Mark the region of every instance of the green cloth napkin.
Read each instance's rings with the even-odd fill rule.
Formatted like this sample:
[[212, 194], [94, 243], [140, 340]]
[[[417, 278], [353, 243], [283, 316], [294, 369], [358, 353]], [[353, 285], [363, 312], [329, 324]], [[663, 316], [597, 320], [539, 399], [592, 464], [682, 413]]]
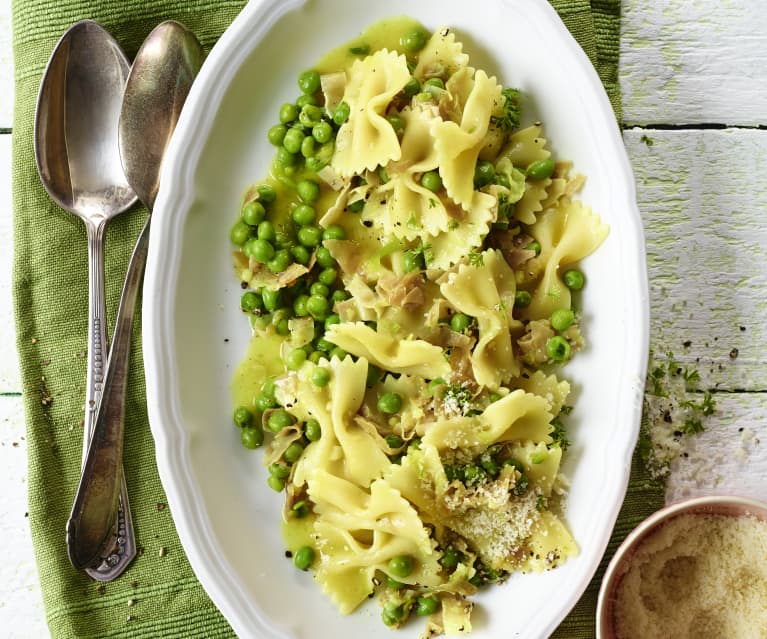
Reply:
[[[67, 561], [63, 532], [78, 480], [81, 454], [87, 317], [86, 239], [83, 223], [51, 203], [39, 180], [33, 153], [33, 115], [42, 72], [57, 40], [72, 23], [85, 18], [94, 19], [114, 35], [131, 58], [153, 26], [166, 19], [177, 19], [195, 32], [208, 50], [242, 8], [244, 0], [13, 0], [16, 97], [13, 139], [14, 257], [14, 304], [26, 412], [29, 459], [29, 517], [51, 637], [110, 637], [232, 637], [232, 631], [195, 578], [178, 539], [157, 472], [153, 443], [147, 421], [139, 323], [136, 327], [128, 403], [124, 462], [140, 556], [119, 580], [101, 585], [73, 569]], [[551, 0], [598, 70], [618, 115], [621, 108], [617, 75], [620, 0]], [[106, 295], [111, 330], [128, 256], [147, 213], [137, 208], [114, 219], [107, 232]], [[641, 519], [662, 504], [662, 493], [644, 479], [641, 467], [636, 464], [631, 485], [610, 549]], [[596, 581], [557, 633], [557, 637], [593, 637]]]

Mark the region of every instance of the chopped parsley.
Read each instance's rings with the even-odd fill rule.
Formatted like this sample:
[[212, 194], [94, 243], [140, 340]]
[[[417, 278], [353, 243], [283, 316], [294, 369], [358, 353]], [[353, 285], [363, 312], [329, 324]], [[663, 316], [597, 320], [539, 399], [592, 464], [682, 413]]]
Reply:
[[508, 132], [520, 126], [520, 90], [508, 87], [503, 89], [501, 93], [503, 98], [502, 115], [492, 118], [493, 123], [504, 131]]
[[480, 253], [473, 252], [469, 254], [469, 261], [471, 265], [475, 267], [479, 267], [484, 265], [484, 260], [483, 255], [484, 254]]

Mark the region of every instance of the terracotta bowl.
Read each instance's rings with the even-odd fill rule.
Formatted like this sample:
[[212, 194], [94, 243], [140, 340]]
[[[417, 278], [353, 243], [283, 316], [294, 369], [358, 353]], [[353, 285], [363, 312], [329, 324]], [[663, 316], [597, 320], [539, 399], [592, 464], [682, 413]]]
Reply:
[[603, 578], [599, 594], [596, 616], [597, 620], [596, 639], [615, 639], [615, 606], [617, 590], [622, 579], [629, 569], [633, 558], [636, 552], [648, 536], [655, 532], [672, 519], [681, 515], [696, 514], [700, 515], [753, 516], [762, 521], [767, 521], [767, 505], [751, 499], [733, 496], [711, 496], [688, 499], [677, 502], [658, 511], [646, 519], [631, 532], [617, 550], [610, 562]]

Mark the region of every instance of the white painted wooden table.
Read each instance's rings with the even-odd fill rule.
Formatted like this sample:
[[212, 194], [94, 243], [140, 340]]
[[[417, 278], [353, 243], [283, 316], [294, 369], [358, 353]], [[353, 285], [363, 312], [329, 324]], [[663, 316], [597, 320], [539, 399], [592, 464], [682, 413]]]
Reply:
[[[718, 410], [704, 422], [707, 430], [686, 445], [687, 455], [674, 463], [668, 485], [667, 501], [687, 495], [735, 493], [767, 500], [767, 198], [767, 66], [767, 11], [755, 0], [659, 0], [624, 0], [621, 45], [621, 81], [626, 128], [624, 139], [635, 169], [639, 203], [646, 230], [651, 308], [651, 341], [655, 356], [673, 352], [676, 360], [699, 369], [702, 389], [712, 389]], [[0, 570], [0, 626], [4, 637], [37, 638], [48, 636], [26, 518], [26, 449], [20, 378], [16, 355], [11, 300], [12, 226], [10, 183], [13, 90], [9, 0], [0, 0], [0, 346], [0, 534], [4, 549]]]

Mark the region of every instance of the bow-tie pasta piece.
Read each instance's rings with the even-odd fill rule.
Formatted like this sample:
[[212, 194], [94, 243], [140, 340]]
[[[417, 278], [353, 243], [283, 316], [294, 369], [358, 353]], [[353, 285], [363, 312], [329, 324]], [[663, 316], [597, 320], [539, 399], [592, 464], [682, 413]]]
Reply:
[[349, 105], [350, 113], [348, 121], [342, 125], [337, 134], [332, 166], [341, 176], [350, 176], [385, 165], [390, 161], [399, 159], [401, 154], [399, 141], [393, 128], [385, 117], [386, 110], [394, 96], [404, 87], [410, 77], [405, 57], [384, 49], [354, 63], [349, 71], [349, 78], [344, 94], [344, 101]]

